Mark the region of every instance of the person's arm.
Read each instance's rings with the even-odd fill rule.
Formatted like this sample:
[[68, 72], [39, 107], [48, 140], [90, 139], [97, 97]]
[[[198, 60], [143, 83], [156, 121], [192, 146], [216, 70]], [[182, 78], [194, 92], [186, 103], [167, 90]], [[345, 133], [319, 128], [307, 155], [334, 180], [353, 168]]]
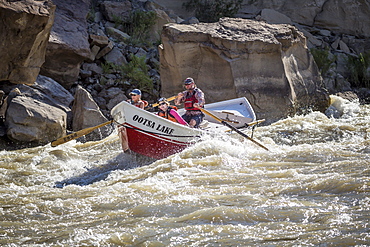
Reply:
[[177, 96], [175, 100], [174, 101], [175, 105], [180, 105], [183, 101], [184, 103], [184, 96], [185, 96], [184, 92], [180, 92]]
[[198, 101], [198, 103], [196, 103], [192, 106], [199, 108], [199, 107], [203, 107], [205, 103], [204, 94], [200, 89], [198, 89], [195, 95], [195, 96]]
[[170, 111], [171, 115], [175, 117], [176, 119], [180, 124], [188, 126], [188, 123], [180, 116], [176, 110], [172, 109]]
[[139, 108], [144, 109], [145, 105], [145, 104], [141, 99], [139, 103]]

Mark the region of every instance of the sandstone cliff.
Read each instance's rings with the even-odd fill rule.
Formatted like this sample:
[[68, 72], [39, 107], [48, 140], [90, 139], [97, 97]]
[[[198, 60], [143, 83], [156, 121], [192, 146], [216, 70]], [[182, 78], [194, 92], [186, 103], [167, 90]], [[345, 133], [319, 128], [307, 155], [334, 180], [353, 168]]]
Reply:
[[223, 18], [217, 23], [203, 23], [192, 25], [167, 24], [162, 33], [161, 68], [162, 94], [167, 95], [172, 95], [181, 90], [183, 80], [187, 77], [193, 77], [198, 85], [205, 93], [208, 103], [238, 97], [247, 97], [252, 104], [259, 118], [265, 118], [271, 122], [298, 112], [303, 108], [309, 106], [315, 109], [323, 111], [329, 106], [329, 96], [323, 85], [321, 76], [307, 47], [304, 35], [291, 25], [275, 25], [256, 21], [241, 19]]
[[55, 7], [50, 0], [43, 1], [6, 1], [0, 1], [0, 32], [1, 36], [0, 43], [0, 56], [2, 60], [0, 64], [0, 81], [9, 81], [18, 84], [32, 84], [34, 83], [45, 60], [45, 54], [49, 36], [53, 24]]

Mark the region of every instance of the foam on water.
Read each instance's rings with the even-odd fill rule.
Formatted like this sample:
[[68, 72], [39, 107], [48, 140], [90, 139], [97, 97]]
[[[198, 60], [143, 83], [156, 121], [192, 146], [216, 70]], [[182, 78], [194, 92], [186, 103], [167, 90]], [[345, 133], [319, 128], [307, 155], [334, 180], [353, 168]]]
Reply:
[[12, 151], [0, 151], [0, 205], [0, 245], [10, 245], [115, 246], [246, 246], [250, 245], [267, 246], [318, 245], [366, 245], [370, 240], [368, 229], [370, 188], [369, 157], [369, 106], [363, 106], [334, 97], [331, 114], [314, 112], [281, 120], [269, 126], [257, 128], [253, 137], [271, 150], [265, 150], [236, 134], [204, 137], [201, 141], [179, 153], [158, 161], [122, 152], [116, 133], [101, 141], [82, 143], [72, 141], [54, 148], [49, 145], [41, 147]]

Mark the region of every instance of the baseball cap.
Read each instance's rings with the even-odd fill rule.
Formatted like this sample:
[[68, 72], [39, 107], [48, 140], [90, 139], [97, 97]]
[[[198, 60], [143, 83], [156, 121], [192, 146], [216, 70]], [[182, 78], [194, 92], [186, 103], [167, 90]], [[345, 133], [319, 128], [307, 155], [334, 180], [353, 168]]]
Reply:
[[138, 89], [133, 89], [130, 93], [129, 95], [141, 95], [141, 91]]
[[190, 77], [189, 77], [184, 80], [184, 84], [186, 85], [194, 83], [194, 79]]

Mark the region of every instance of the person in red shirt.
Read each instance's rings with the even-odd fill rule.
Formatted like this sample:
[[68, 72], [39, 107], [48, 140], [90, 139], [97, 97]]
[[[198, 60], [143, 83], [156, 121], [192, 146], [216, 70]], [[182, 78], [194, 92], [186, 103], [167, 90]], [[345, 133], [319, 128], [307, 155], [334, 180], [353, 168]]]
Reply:
[[205, 103], [204, 94], [196, 85], [193, 78], [189, 77], [184, 80], [184, 86], [186, 90], [182, 92], [180, 92], [175, 100], [175, 105], [179, 105], [184, 102], [184, 107], [186, 111], [182, 118], [188, 123], [190, 127], [198, 128], [201, 122], [203, 121], [204, 115], [199, 108], [203, 107]]

